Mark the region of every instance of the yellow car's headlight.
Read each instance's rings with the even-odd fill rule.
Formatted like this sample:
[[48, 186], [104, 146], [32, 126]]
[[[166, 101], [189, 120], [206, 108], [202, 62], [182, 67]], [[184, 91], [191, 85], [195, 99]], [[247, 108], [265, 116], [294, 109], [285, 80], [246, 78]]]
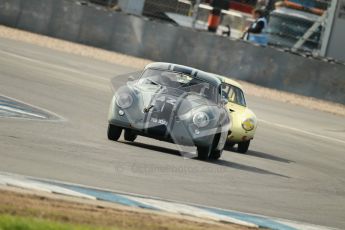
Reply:
[[252, 118], [248, 118], [244, 120], [243, 119], [242, 125], [243, 129], [247, 131], [250, 131], [254, 129], [255, 127], [255, 120]]

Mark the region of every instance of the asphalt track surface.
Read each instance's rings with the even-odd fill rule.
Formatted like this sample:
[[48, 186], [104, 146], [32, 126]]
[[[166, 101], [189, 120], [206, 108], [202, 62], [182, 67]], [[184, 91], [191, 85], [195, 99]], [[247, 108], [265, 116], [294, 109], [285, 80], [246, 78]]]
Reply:
[[[246, 155], [225, 151], [220, 161], [210, 163], [181, 157], [175, 146], [167, 143], [141, 137], [134, 143], [108, 141], [106, 137], [108, 107], [112, 94], [110, 79], [115, 76], [137, 70], [135, 66], [130, 68], [6, 39], [0, 39], [0, 94], [52, 112], [61, 119], [50, 121], [8, 118], [0, 118], [0, 171], [58, 180], [115, 190], [158, 197], [166, 199], [199, 204], [283, 218], [345, 229], [345, 118], [292, 105], [255, 97], [247, 97], [248, 104], [256, 113], [260, 120], [256, 137]], [[120, 78], [116, 81], [119, 86], [128, 80]]]

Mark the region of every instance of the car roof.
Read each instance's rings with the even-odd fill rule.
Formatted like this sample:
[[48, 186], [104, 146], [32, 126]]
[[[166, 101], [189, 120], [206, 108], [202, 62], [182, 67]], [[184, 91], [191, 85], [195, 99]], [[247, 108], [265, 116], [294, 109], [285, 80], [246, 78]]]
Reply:
[[243, 88], [241, 84], [240, 84], [236, 81], [228, 77], [223, 76], [214, 74], [215, 76], [216, 77], [220, 79], [221, 81], [234, 86], [241, 89], [243, 92]]
[[153, 69], [157, 69], [173, 71], [182, 73], [197, 77], [198, 78], [206, 81], [217, 86], [221, 84], [221, 80], [213, 75], [213, 74], [205, 72], [201, 70], [194, 68], [182, 65], [175, 64], [171, 63], [159, 62], [149, 63], [145, 68], [146, 69], [150, 68]]
[[270, 14], [280, 14], [289, 16], [294, 17], [300, 18], [309, 21], [313, 21], [313, 22], [318, 20], [319, 16], [315, 14], [310, 13], [298, 10], [288, 8], [284, 7], [281, 7], [276, 9]]

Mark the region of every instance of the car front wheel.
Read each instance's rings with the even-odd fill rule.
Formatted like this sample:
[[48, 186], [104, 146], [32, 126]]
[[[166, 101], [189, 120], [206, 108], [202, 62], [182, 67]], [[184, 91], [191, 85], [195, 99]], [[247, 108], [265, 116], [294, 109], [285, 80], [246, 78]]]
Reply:
[[197, 149], [198, 159], [203, 160], [208, 160], [211, 152], [212, 146], [197, 146]]
[[133, 133], [132, 130], [128, 129], [127, 128], [124, 132], [124, 139], [127, 141], [133, 142], [137, 138], [137, 134]]
[[250, 144], [250, 140], [248, 141], [238, 143], [238, 146], [237, 151], [240, 153], [246, 153], [248, 150]]
[[216, 160], [220, 158], [223, 150], [218, 150], [217, 147], [220, 137], [220, 134], [217, 134], [214, 138], [212, 145], [208, 146], [197, 146], [198, 159], [203, 160]]
[[221, 157], [222, 153], [222, 150], [216, 150], [212, 151], [212, 152], [209, 158], [211, 160], [217, 160]]
[[107, 136], [108, 134], [108, 139], [110, 140], [117, 141], [121, 135], [122, 131], [122, 127], [121, 129], [120, 127], [110, 124], [108, 126]]

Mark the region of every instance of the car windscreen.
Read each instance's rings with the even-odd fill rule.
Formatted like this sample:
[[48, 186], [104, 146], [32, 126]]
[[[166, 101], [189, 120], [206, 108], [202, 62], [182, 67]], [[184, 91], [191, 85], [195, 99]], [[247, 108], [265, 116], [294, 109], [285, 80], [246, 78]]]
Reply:
[[201, 96], [217, 104], [219, 93], [217, 87], [213, 84], [202, 79], [183, 73], [165, 70], [153, 69], [146, 69], [136, 84], [141, 85], [154, 85], [160, 87], [166, 87], [173, 88], [182, 93], [192, 94]]
[[244, 106], [246, 106], [246, 102], [244, 96], [243, 91], [239, 88], [235, 86], [229, 84], [223, 83], [222, 86], [222, 96], [228, 99], [229, 103], [230, 102]]

